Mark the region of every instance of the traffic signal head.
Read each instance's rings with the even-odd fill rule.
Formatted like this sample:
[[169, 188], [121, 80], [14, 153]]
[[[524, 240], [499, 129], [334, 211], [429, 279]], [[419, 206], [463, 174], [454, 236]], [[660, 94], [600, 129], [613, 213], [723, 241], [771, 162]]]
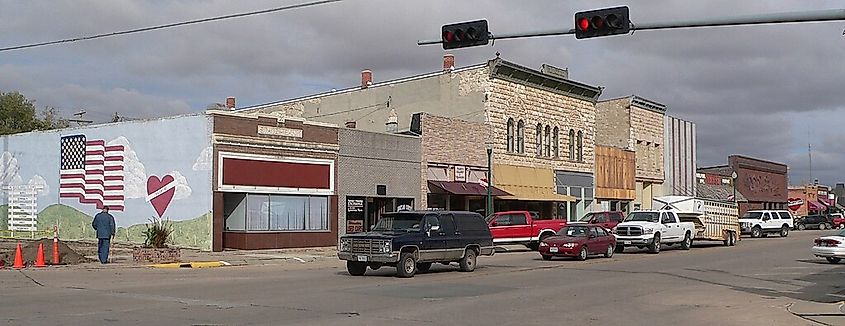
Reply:
[[622, 34], [626, 34], [630, 32], [629, 8], [626, 5], [621, 7], [608, 8], [575, 13], [575, 35], [577, 39], [597, 37]]
[[465, 22], [442, 26], [441, 41], [442, 39], [443, 49], [450, 49], [468, 47], [481, 45], [485, 45], [489, 43], [489, 38], [488, 25], [486, 20], [477, 20], [479, 21]]

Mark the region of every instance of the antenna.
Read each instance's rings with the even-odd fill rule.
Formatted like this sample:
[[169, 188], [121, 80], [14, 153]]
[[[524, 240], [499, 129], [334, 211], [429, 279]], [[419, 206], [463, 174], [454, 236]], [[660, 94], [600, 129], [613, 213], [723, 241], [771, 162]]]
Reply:
[[93, 122], [92, 120], [88, 120], [82, 119], [83, 115], [87, 113], [84, 109], [79, 109], [81, 110], [73, 114], [76, 118], [74, 119], [68, 119], [69, 122], [73, 122], [77, 123], [78, 126], [82, 126], [84, 124], [89, 124]]
[[808, 148], [809, 168], [809, 179], [808, 183], [811, 184], [813, 183], [812, 159], [812, 155], [811, 138], [810, 129], [808, 127]]

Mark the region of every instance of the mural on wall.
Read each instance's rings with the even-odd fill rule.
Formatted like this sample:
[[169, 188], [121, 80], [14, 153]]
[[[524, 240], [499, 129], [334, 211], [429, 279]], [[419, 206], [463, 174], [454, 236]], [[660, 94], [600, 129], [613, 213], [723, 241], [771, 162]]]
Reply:
[[[15, 185], [30, 185], [37, 190], [37, 230], [49, 230], [55, 224], [59, 224], [61, 237], [65, 239], [94, 239], [94, 232], [90, 225], [93, 215], [105, 206], [109, 207], [117, 222], [116, 241], [143, 243], [143, 232], [150, 221], [162, 219], [171, 221], [173, 226], [173, 244], [206, 249], [211, 248], [211, 157], [210, 120], [204, 115], [189, 115], [146, 121], [135, 121], [78, 128], [4, 136], [0, 155], [0, 184], [5, 189]], [[4, 204], [0, 212], [0, 229], [8, 229], [9, 191], [5, 190], [3, 197]]]

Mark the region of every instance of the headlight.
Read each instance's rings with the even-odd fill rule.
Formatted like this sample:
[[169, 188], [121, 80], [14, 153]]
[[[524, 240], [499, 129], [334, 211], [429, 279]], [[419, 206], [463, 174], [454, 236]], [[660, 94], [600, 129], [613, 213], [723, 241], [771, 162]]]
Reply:
[[349, 239], [341, 239], [340, 243], [339, 244], [339, 251], [344, 252], [349, 251], [350, 244]]
[[545, 242], [540, 242], [540, 244], [538, 244], [542, 247], [545, 247], [549, 245]]
[[644, 233], [645, 233], [649, 234], [654, 232], [654, 229], [652, 228], [644, 228]]
[[391, 241], [388, 241], [384, 242], [381, 249], [383, 253], [390, 253], [392, 248], [391, 247]]
[[612, 235], [613, 234], [617, 234], [617, 227], [613, 227], [611, 230]]

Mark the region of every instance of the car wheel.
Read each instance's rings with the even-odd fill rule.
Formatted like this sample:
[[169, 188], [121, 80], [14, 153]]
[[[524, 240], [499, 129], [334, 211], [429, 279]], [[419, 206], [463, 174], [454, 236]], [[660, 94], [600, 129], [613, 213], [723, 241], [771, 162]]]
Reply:
[[430, 263], [417, 263], [417, 270], [421, 272], [425, 272], [429, 271], [432, 265], [432, 263], [428, 262]]
[[605, 258], [610, 258], [613, 256], [615, 247], [611, 245], [609, 245], [604, 255]]
[[839, 263], [841, 259], [836, 257], [826, 257], [827, 261], [832, 264], [836, 264]]
[[798, 226], [798, 230], [805, 230], [806, 228], [807, 227], [803, 224], [799, 224]]
[[396, 266], [397, 270], [397, 276], [402, 278], [406, 278], [413, 277], [416, 272], [417, 268], [416, 261], [412, 252], [402, 252], [399, 261]]
[[840, 223], [838, 228], [841, 229], [845, 229], [845, 223]]
[[755, 226], [752, 230], [751, 234], [752, 238], [758, 238], [762, 237], [763, 233], [761, 228], [759, 226]]
[[577, 260], [583, 261], [587, 259], [588, 255], [587, 249], [585, 245], [583, 246], [582, 246], [578, 256], [577, 257], [576, 256]]
[[820, 225], [819, 223], [819, 230], [825, 230], [827, 228], [825, 223], [821, 223]]
[[622, 253], [624, 252], [624, 248], [626, 248], [622, 245], [617, 245], [615, 248], [615, 252], [618, 253]]
[[471, 249], [466, 249], [464, 256], [459, 262], [461, 272], [471, 272], [475, 270], [476, 264], [476, 259], [477, 259], [475, 250]]
[[689, 250], [691, 247], [692, 241], [691, 237], [689, 233], [686, 233], [683, 241], [681, 244], [681, 249], [684, 250]]
[[367, 265], [366, 263], [350, 261], [347, 261], [347, 270], [351, 276], [360, 276], [364, 275], [366, 271]]
[[659, 253], [661, 248], [661, 244], [660, 242], [661, 238], [659, 233], [656, 233], [654, 237], [652, 242], [649, 246], [649, 250], [650, 252], [655, 254]]
[[782, 226], [780, 233], [780, 236], [783, 237], [787, 237], [789, 233], [789, 229], [788, 226]]
[[375, 264], [370, 264], [369, 267], [373, 270], [377, 270], [381, 268], [382, 266], [382, 264], [374, 263]]
[[543, 260], [544, 260], [548, 261], [552, 259], [552, 256], [550, 255], [541, 255]]
[[730, 232], [729, 237], [730, 242], [729, 246], [735, 246], [738, 238], [736, 233], [732, 232]]

